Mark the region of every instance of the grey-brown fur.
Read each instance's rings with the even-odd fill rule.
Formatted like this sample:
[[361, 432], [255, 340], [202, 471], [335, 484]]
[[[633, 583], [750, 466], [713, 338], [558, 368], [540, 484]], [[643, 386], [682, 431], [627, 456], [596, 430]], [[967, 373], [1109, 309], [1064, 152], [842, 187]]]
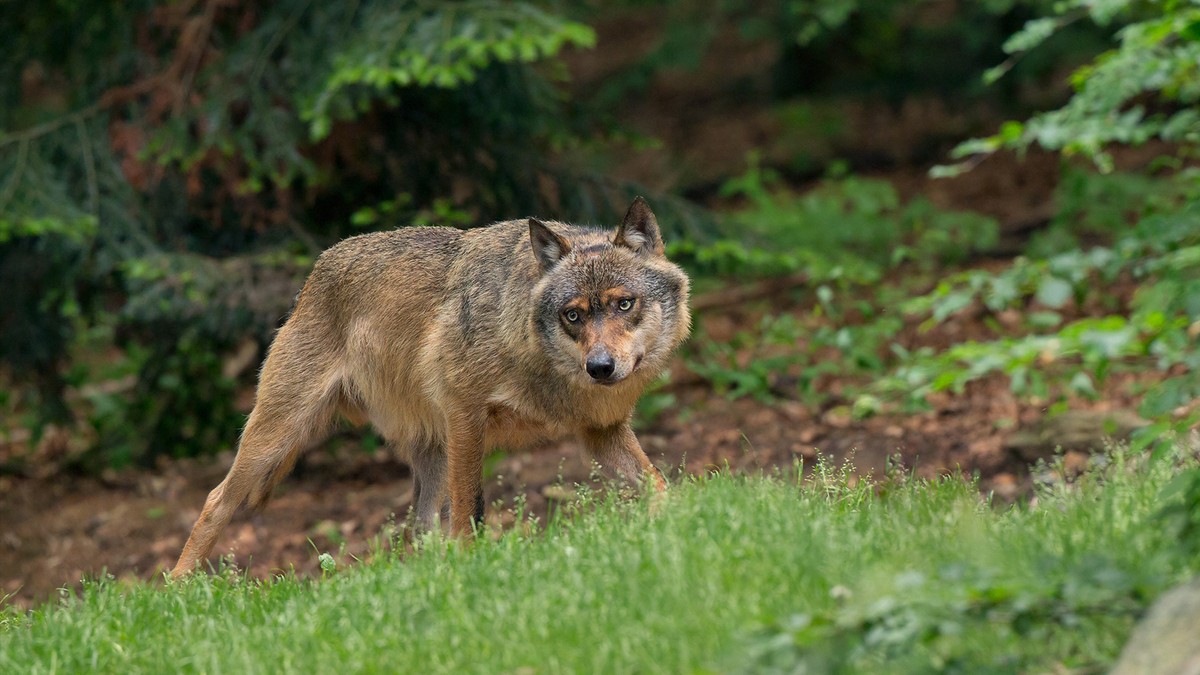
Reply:
[[534, 220], [510, 221], [470, 231], [441, 228], [415, 228], [351, 237], [321, 255], [263, 364], [256, 402], [229, 474], [210, 494], [172, 575], [186, 574], [207, 556], [235, 510], [245, 503], [261, 507], [303, 450], [322, 439], [339, 414], [355, 423], [370, 422], [392, 445], [408, 454], [415, 474], [414, 502], [419, 523], [427, 527], [448, 515], [453, 534], [469, 533], [472, 518], [482, 517], [481, 462], [486, 450], [496, 446], [516, 447], [569, 432], [579, 436], [593, 457], [633, 482], [646, 475], [662, 490], [666, 484], [642, 451], [629, 426], [631, 412], [644, 387], [661, 373], [690, 328], [687, 275], [665, 258], [657, 223], [647, 204], [638, 197], [615, 232]]

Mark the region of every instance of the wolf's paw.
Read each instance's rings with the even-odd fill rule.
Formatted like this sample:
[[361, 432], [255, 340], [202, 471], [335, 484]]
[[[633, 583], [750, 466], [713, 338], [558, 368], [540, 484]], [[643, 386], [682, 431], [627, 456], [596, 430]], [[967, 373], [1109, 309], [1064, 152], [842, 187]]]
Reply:
[[658, 516], [666, 507], [670, 494], [664, 481], [661, 486], [657, 486], [649, 493], [648, 500], [648, 513], [653, 518]]

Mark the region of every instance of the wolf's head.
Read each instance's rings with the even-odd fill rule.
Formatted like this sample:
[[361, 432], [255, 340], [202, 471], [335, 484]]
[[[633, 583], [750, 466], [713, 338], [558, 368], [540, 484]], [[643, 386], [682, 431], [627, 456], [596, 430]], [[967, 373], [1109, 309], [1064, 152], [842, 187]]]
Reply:
[[542, 276], [534, 287], [535, 330], [555, 368], [569, 379], [582, 384], [615, 385], [637, 373], [643, 383], [666, 368], [671, 354], [689, 332], [688, 279], [684, 272], [665, 258], [661, 235], [654, 214], [642, 198], [637, 196], [616, 232], [567, 227], [560, 234], [536, 219], [529, 219], [530, 241]]

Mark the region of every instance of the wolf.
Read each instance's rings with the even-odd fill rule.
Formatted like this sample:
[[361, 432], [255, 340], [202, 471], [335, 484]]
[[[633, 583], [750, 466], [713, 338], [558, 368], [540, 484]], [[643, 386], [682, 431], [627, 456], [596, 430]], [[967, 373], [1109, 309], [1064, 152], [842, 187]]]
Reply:
[[324, 439], [339, 416], [355, 424], [370, 423], [395, 450], [407, 453], [414, 480], [414, 510], [419, 526], [427, 529], [448, 521], [451, 535], [465, 537], [483, 517], [482, 462], [487, 451], [498, 446], [516, 448], [569, 433], [576, 434], [591, 457], [631, 482], [646, 481], [654, 490], [666, 490], [664, 478], [646, 456], [629, 424], [637, 398], [665, 369], [690, 330], [689, 281], [685, 272], [666, 258], [658, 220], [644, 199], [637, 197], [614, 232], [538, 219], [508, 221], [473, 230], [438, 227], [413, 227], [347, 238], [321, 254], [272, 344], [261, 369], [255, 404], [244, 428], [234, 461], [226, 477], [212, 490], [171, 575], [174, 579], [189, 573], [208, 556], [221, 532], [242, 504], [261, 509], [304, 450]]

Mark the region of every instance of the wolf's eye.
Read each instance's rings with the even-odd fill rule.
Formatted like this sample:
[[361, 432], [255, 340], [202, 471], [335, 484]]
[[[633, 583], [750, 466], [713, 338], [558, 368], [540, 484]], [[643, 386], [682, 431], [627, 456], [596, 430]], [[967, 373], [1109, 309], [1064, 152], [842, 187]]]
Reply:
[[618, 310], [622, 312], [628, 312], [633, 308], [634, 302], [633, 300], [628, 298], [620, 299], [617, 305]]
[[580, 315], [578, 311], [574, 309], [568, 309], [564, 314], [564, 316], [568, 322], [573, 323], [577, 323], [580, 319]]

